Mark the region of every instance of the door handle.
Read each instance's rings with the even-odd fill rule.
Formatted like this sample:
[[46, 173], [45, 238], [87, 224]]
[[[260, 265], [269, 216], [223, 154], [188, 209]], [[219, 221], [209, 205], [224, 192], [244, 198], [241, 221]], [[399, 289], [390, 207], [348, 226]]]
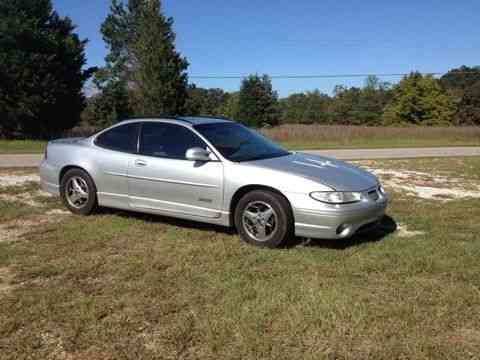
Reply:
[[138, 159], [134, 161], [134, 164], [137, 166], [147, 166], [147, 162], [143, 160], [138, 160]]

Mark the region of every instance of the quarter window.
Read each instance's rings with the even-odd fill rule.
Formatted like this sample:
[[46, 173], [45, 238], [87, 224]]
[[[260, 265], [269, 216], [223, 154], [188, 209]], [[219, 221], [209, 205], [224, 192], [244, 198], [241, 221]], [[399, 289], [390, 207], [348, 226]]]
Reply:
[[185, 127], [178, 125], [168, 123], [152, 122], [145, 122], [142, 126], [140, 146], [140, 153], [143, 155], [177, 159], [185, 159], [185, 155], [187, 150], [193, 147], [207, 148], [205, 142], [201, 139], [193, 132]]
[[121, 125], [113, 128], [101, 134], [96, 138], [95, 143], [96, 145], [107, 149], [124, 152], [131, 153], [136, 153], [137, 148], [138, 130], [138, 123], [128, 123], [130, 124]]

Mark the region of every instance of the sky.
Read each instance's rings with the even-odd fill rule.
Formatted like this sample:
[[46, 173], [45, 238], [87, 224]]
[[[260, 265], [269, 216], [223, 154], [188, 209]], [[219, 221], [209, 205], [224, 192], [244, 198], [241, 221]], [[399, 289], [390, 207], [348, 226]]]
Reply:
[[[248, 0], [162, 0], [163, 13], [174, 18], [174, 30], [177, 35], [176, 43], [177, 49], [190, 63], [188, 71], [190, 76], [216, 76], [247, 75], [253, 73], [276, 75], [315, 75], [403, 73], [415, 70], [423, 72], [444, 72], [464, 64], [469, 66], [480, 65], [480, 1], [476, 0], [416, 0], [393, 1], [389, 0]], [[101, 36], [99, 29], [109, 10], [110, 0], [53, 0], [55, 9], [63, 16], [69, 16], [77, 26], [80, 37], [89, 39], [86, 51], [88, 66], [102, 66], [107, 50]], [[332, 79], [275, 79], [272, 84], [281, 96], [303, 91], [310, 91], [317, 88], [329, 94], [336, 84], [347, 86], [361, 86], [365, 78], [336, 78]], [[238, 91], [241, 79], [214, 79], [204, 80], [190, 79], [201, 87], [218, 87], [230, 91]], [[384, 81], [397, 82], [399, 77], [384, 77]]]

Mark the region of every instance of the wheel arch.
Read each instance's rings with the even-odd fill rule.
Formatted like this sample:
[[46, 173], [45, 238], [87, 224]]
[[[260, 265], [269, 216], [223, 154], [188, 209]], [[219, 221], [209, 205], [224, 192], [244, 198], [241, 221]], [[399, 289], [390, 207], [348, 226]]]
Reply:
[[237, 205], [241, 198], [246, 194], [253, 191], [260, 190], [269, 191], [275, 193], [285, 199], [285, 200], [289, 206], [292, 216], [294, 219], [294, 214], [292, 205], [288, 198], [280, 191], [277, 189], [269, 186], [257, 184], [251, 184], [240, 187], [242, 188], [237, 189], [231, 199], [230, 204], [229, 211], [230, 209], [230, 215], [229, 220], [231, 225], [234, 226], [235, 222], [234, 218]]
[[74, 169], [78, 169], [83, 171], [89, 175], [92, 180], [93, 180], [93, 178], [89, 171], [83, 167], [78, 165], [67, 165], [63, 167], [62, 167], [59, 173], [58, 183], [61, 184], [63, 178], [68, 171]]

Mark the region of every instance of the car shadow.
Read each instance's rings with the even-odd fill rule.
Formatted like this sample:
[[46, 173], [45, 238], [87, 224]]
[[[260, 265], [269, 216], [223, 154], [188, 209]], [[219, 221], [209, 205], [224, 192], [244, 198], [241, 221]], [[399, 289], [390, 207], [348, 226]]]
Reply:
[[111, 215], [115, 215], [127, 218], [133, 218], [150, 223], [158, 223], [190, 229], [195, 229], [205, 231], [211, 231], [232, 235], [236, 234], [234, 227], [230, 228], [218, 225], [200, 222], [161, 215], [144, 213], [137, 212], [133, 211], [109, 208], [102, 207], [98, 211], [99, 214]]
[[[371, 226], [357, 233], [350, 238], [337, 240], [315, 239], [294, 238], [287, 246], [287, 248], [293, 248], [298, 246], [315, 247], [343, 250], [352, 247], [365, 243], [378, 242], [388, 235], [396, 231], [397, 225], [393, 218], [389, 216], [384, 216], [375, 226]], [[127, 218], [133, 218], [151, 223], [159, 223], [207, 232], [212, 232], [221, 233], [232, 236], [238, 233], [233, 227], [226, 227], [213, 224], [199, 222], [154, 214], [142, 213], [132, 211], [101, 207], [98, 211], [99, 214], [111, 215], [115, 215]]]
[[299, 244], [306, 246], [343, 250], [348, 248], [357, 246], [364, 243], [372, 243], [381, 241], [384, 238], [397, 230], [397, 224], [393, 218], [387, 215], [386, 214], [377, 224], [368, 227], [358, 232], [351, 237], [346, 239], [333, 240], [321, 239], [312, 239]]

